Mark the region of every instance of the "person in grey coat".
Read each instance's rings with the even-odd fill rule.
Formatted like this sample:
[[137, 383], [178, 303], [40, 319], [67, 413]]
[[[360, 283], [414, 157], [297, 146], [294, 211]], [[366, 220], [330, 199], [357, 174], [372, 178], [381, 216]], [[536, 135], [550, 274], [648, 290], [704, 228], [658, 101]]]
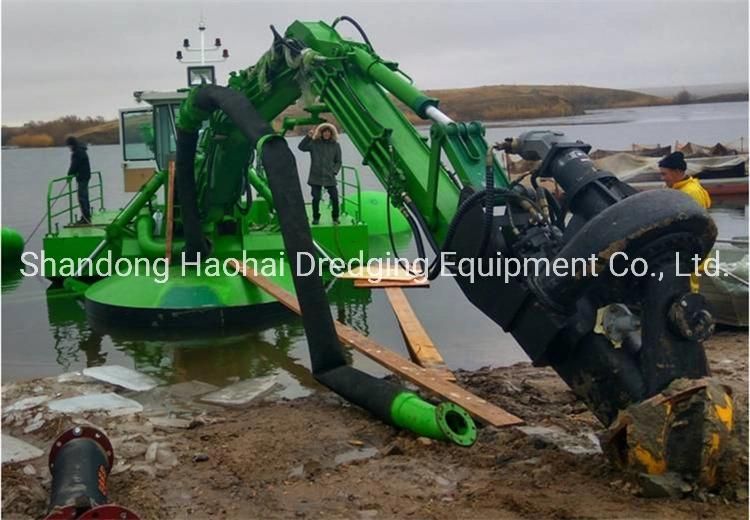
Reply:
[[339, 204], [336, 177], [342, 165], [340, 145], [338, 143], [338, 133], [335, 127], [328, 123], [323, 123], [308, 133], [298, 146], [299, 150], [311, 153], [311, 163], [308, 181], [312, 191], [313, 219], [313, 224], [318, 224], [320, 220], [320, 204], [323, 188], [327, 190], [332, 206], [332, 217], [334, 224], [339, 224]]

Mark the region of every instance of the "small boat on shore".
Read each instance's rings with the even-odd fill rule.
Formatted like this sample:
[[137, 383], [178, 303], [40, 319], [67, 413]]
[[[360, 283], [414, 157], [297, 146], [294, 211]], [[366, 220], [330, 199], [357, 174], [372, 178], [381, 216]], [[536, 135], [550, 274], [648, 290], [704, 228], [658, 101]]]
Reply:
[[718, 276], [702, 276], [700, 280], [700, 293], [707, 299], [716, 322], [720, 324], [741, 327], [747, 327], [749, 323], [748, 318], [748, 269], [749, 261], [747, 236], [728, 243], [718, 243], [709, 256], [720, 258], [717, 266]]
[[[711, 196], [718, 197], [737, 195], [748, 195], [748, 154], [743, 154], [725, 156], [692, 158], [686, 159], [688, 167], [687, 173], [699, 179], [701, 183]], [[596, 167], [613, 172], [622, 180], [639, 190], [664, 188], [664, 183], [660, 176], [658, 164], [659, 158], [637, 156], [629, 153], [620, 153], [595, 160]]]

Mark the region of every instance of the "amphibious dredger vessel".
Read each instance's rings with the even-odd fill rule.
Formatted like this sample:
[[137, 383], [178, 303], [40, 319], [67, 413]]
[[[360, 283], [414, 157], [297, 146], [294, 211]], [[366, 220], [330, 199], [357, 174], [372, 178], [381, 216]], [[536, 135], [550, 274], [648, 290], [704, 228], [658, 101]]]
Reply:
[[[165, 255], [163, 228], [155, 225], [155, 193], [167, 183], [169, 154], [176, 151], [173, 260], [181, 250], [189, 260], [202, 256], [233, 257], [245, 250], [276, 258], [283, 249], [294, 274], [297, 253], [346, 256], [363, 242], [368, 231], [349, 215], [349, 227], [309, 226], [294, 158], [283, 136], [268, 123], [301, 98], [310, 116], [300, 120], [286, 119], [284, 128], [315, 122], [329, 113], [334, 116], [413, 230], [419, 254], [435, 258], [428, 269], [431, 279], [439, 274], [446, 256], [456, 263], [503, 258], [567, 263], [594, 257], [594, 276], [559, 276], [550, 271], [471, 278], [455, 271], [456, 279], [468, 301], [513, 335], [535, 365], [550, 365], [609, 430], [608, 449], [616, 460], [653, 475], [673, 472], [711, 488], [722, 478], [718, 468], [733, 427], [733, 404], [727, 387], [710, 378], [703, 343], [714, 327], [701, 296], [690, 293], [684, 262], [694, 255], [705, 256], [715, 240], [716, 228], [708, 213], [676, 189], [638, 192], [608, 172], [596, 169], [588, 156], [589, 145], [550, 131], [535, 131], [489, 146], [481, 123], [455, 121], [438, 107], [438, 101], [418, 90], [395, 62], [379, 57], [362, 28], [348, 16], [332, 23], [295, 21], [282, 35], [272, 28], [273, 44], [255, 65], [231, 75], [227, 88], [209, 84], [191, 89], [183, 101], [144, 96], [153, 106], [158, 169], [121, 213], [97, 215], [99, 227], [51, 232], [44, 241], [48, 254], [95, 257], [111, 249], [121, 256]], [[321, 277], [294, 275], [292, 281], [301, 308], [314, 377], [349, 400], [398, 425], [413, 428], [414, 423], [395, 416], [406, 394], [400, 386], [371, 377], [348, 366], [334, 328]], [[119, 310], [136, 313], [139, 305], [171, 311], [229, 304], [218, 297], [233, 284], [250, 299], [264, 298], [239, 277], [210, 287], [203, 280], [175, 277], [157, 293], [141, 280], [117, 277], [96, 282], [85, 290], [87, 309], [94, 314]], [[494, 148], [542, 162], [531, 176], [531, 188], [510, 181], [494, 157]], [[431, 125], [428, 139], [422, 136], [394, 104], [393, 97]], [[562, 205], [538, 183], [541, 178], [553, 178], [565, 193]], [[345, 21], [353, 24], [362, 35], [362, 42], [343, 39], [335, 26]], [[468, 426], [456, 416], [443, 414], [440, 423], [455, 435]], [[634, 257], [645, 260], [645, 271], [626, 269]], [[260, 198], [242, 200], [249, 184]], [[127, 144], [130, 130], [125, 122], [122, 135]], [[245, 307], [242, 313], [249, 320], [254, 311]]]

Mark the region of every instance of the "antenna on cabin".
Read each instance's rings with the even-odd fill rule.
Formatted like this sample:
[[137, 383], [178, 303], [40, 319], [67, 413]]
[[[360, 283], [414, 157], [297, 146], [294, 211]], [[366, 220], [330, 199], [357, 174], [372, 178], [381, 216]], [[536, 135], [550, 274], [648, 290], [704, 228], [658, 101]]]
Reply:
[[[187, 70], [188, 76], [188, 86], [192, 87], [204, 84], [215, 84], [215, 69], [213, 65], [206, 65], [209, 63], [225, 62], [229, 57], [229, 50], [226, 48], [222, 48], [222, 42], [220, 37], [215, 38], [213, 47], [207, 48], [205, 44], [206, 25], [202, 15], [198, 27], [200, 38], [200, 49], [192, 49], [188, 38], [184, 38], [182, 46], [183, 50], [176, 51], [176, 58], [180, 63], [191, 64], [200, 64], [197, 66], [188, 66]], [[194, 59], [184, 59], [184, 53], [198, 53], [200, 58]], [[212, 53], [217, 53], [221, 51], [220, 57], [212, 58], [207, 58], [206, 55]]]

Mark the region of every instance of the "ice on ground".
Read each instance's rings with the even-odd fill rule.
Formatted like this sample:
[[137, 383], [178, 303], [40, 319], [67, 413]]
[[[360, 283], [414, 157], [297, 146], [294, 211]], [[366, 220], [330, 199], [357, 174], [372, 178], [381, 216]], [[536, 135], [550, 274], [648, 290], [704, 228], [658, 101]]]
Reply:
[[135, 391], [144, 391], [151, 390], [159, 384], [159, 381], [150, 376], [122, 366], [116, 365], [101, 366], [86, 368], [82, 371], [84, 375], [111, 384]]
[[248, 404], [252, 401], [269, 393], [277, 387], [277, 378], [274, 376], [249, 379], [242, 381], [206, 395], [201, 398], [203, 402], [225, 406], [242, 406]]
[[45, 454], [42, 450], [30, 444], [9, 435], [2, 434], [2, 464], [17, 462], [21, 462], [37, 458]]
[[21, 399], [8, 406], [2, 408], [2, 416], [12, 412], [23, 411], [36, 407], [51, 399], [51, 397], [46, 395], [40, 395]]
[[71, 414], [94, 411], [106, 411], [112, 416], [126, 415], [140, 412], [144, 409], [140, 403], [113, 393], [100, 393], [79, 396], [70, 398], [55, 400], [47, 403], [47, 407], [52, 411]]

